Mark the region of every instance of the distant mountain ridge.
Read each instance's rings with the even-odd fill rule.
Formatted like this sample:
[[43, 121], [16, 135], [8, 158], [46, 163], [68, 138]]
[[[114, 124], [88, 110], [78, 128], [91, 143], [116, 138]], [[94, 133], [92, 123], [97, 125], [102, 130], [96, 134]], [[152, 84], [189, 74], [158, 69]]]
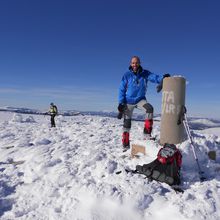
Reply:
[[[215, 119], [196, 117], [188, 117], [190, 128], [197, 130], [201, 130], [205, 129], [210, 128], [220, 127], [220, 121], [219, 119]], [[116, 118], [118, 113], [113, 111], [87, 111], [67, 110], [60, 110], [58, 115], [67, 116], [86, 115], [90, 115], [106, 117], [111, 117]], [[23, 114], [27, 114], [44, 115], [45, 113], [46, 112], [40, 110], [27, 108], [17, 107], [0, 107], [0, 112], [2, 111], [7, 112], [11, 112]], [[133, 120], [138, 121], [142, 121], [146, 118], [144, 113], [136, 113], [134, 112], [133, 116]], [[160, 121], [161, 114], [155, 114], [154, 120], [159, 121]]]
[[[110, 117], [117, 117], [117, 114], [119, 113], [112, 111], [86, 111], [68, 110], [58, 110], [60, 116], [61, 115], [66, 116], [83, 115], [96, 115]], [[12, 112], [16, 113], [27, 114], [34, 114], [41, 115], [45, 114], [45, 111], [41, 111], [41, 110], [27, 108], [19, 107], [0, 107], [0, 111]], [[144, 113], [140, 114], [138, 113], [134, 113], [134, 117], [135, 119], [144, 120], [145, 115]], [[158, 114], [157, 116], [159, 116]]]
[[[0, 107], [0, 111], [11, 112], [25, 114], [32, 114], [43, 115], [47, 112], [39, 110], [35, 109], [26, 108], [20, 107]], [[62, 115], [67, 116], [71, 116], [80, 114], [80, 112], [73, 110], [68, 110], [66, 111], [59, 111], [59, 114]]]

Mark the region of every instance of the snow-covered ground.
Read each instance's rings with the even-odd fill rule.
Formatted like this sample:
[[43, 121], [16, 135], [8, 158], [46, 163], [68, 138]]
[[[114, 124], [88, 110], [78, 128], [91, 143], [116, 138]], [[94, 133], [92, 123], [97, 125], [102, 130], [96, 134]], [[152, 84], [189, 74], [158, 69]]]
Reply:
[[[149, 163], [154, 160], [158, 151], [161, 146], [153, 141], [144, 141], [142, 136], [143, 122], [139, 121], [132, 121], [131, 143], [139, 143], [146, 146], [147, 156], [142, 155], [138, 158], [131, 159], [129, 151], [122, 153], [121, 145], [122, 121], [112, 117], [104, 117], [92, 115], [60, 116], [56, 118], [57, 128], [50, 128], [49, 116], [21, 114], [6, 112], [0, 112], [0, 219], [5, 220], [13, 219], [66, 220], [72, 219], [85, 220], [134, 220], [148, 219], [152, 220], [167, 219], [171, 220], [182, 219], [220, 219], [220, 126], [212, 121], [207, 128], [198, 131], [195, 126], [198, 122], [200, 130], [202, 124], [207, 124], [207, 119], [196, 120], [193, 127], [193, 135], [200, 164], [207, 178], [205, 182], [200, 182], [197, 168], [190, 144], [187, 140], [178, 146], [183, 155], [182, 178], [182, 185], [185, 190], [184, 194], [174, 192], [168, 185], [159, 183], [155, 181], [150, 182], [141, 175], [124, 172], [125, 167], [134, 169], [137, 164]], [[208, 152], [213, 150], [217, 151], [217, 158], [214, 162], [208, 158]], [[159, 136], [160, 126], [159, 122], [155, 122], [153, 133]], [[116, 171], [122, 171], [118, 176]]]

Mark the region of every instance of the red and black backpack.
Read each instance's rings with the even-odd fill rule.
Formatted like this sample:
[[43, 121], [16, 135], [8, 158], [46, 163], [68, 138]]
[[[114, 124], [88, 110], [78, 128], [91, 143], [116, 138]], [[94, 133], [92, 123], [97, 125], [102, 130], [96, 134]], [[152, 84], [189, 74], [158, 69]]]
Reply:
[[176, 147], [174, 144], [170, 144], [166, 143], [159, 151], [155, 160], [150, 163], [142, 165], [137, 165], [136, 168], [137, 173], [143, 174], [147, 176], [149, 179], [158, 181], [166, 183], [170, 185], [178, 185], [181, 183], [180, 176], [180, 170], [182, 162], [182, 156], [180, 152]]
[[180, 152], [176, 147], [174, 144], [170, 144], [166, 143], [164, 145], [159, 151], [157, 155], [157, 158], [160, 163], [165, 164], [172, 164], [174, 163], [180, 168], [182, 164], [182, 156]]

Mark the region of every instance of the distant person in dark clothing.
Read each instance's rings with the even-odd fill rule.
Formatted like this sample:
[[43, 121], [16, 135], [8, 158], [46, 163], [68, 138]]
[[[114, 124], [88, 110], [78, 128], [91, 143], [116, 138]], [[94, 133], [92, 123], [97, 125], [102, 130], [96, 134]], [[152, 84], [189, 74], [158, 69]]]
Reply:
[[57, 107], [58, 106], [54, 105], [54, 103], [50, 103], [50, 106], [49, 113], [51, 117], [51, 127], [56, 127], [55, 122], [55, 117], [58, 113]]

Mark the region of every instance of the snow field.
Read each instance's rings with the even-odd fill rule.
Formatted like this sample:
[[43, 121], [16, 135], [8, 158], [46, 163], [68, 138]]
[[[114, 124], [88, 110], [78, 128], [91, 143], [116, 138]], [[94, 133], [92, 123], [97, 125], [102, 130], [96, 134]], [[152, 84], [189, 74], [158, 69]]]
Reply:
[[[161, 146], [153, 141], [144, 141], [142, 136], [143, 122], [137, 121], [132, 121], [131, 142], [146, 145], [147, 155], [132, 159], [130, 157], [130, 151], [123, 153], [121, 147], [122, 121], [112, 118], [97, 116], [76, 116], [70, 117], [58, 116], [56, 120], [57, 128], [50, 128], [49, 116], [36, 115], [32, 116], [6, 113], [1, 112], [0, 118], [0, 219], [51, 219], [123, 219], [127, 220], [134, 219], [160, 219], [164, 218], [175, 219], [220, 219], [220, 201], [219, 197], [220, 189], [220, 166], [219, 161], [212, 161], [208, 159], [207, 152], [214, 149], [219, 155], [219, 137], [205, 131], [193, 131], [197, 154], [202, 167], [207, 177], [207, 181], [200, 183], [197, 168], [188, 140], [178, 145], [183, 155], [182, 177], [185, 194], [176, 194], [168, 185], [159, 183], [154, 181], [150, 182], [143, 176], [124, 172], [124, 167], [134, 169], [137, 164], [148, 163], [155, 159], [157, 153]], [[155, 122], [153, 131], [154, 135], [159, 135], [159, 122]], [[25, 161], [20, 164], [13, 164], [13, 161]], [[117, 176], [116, 171], [123, 171]]]

